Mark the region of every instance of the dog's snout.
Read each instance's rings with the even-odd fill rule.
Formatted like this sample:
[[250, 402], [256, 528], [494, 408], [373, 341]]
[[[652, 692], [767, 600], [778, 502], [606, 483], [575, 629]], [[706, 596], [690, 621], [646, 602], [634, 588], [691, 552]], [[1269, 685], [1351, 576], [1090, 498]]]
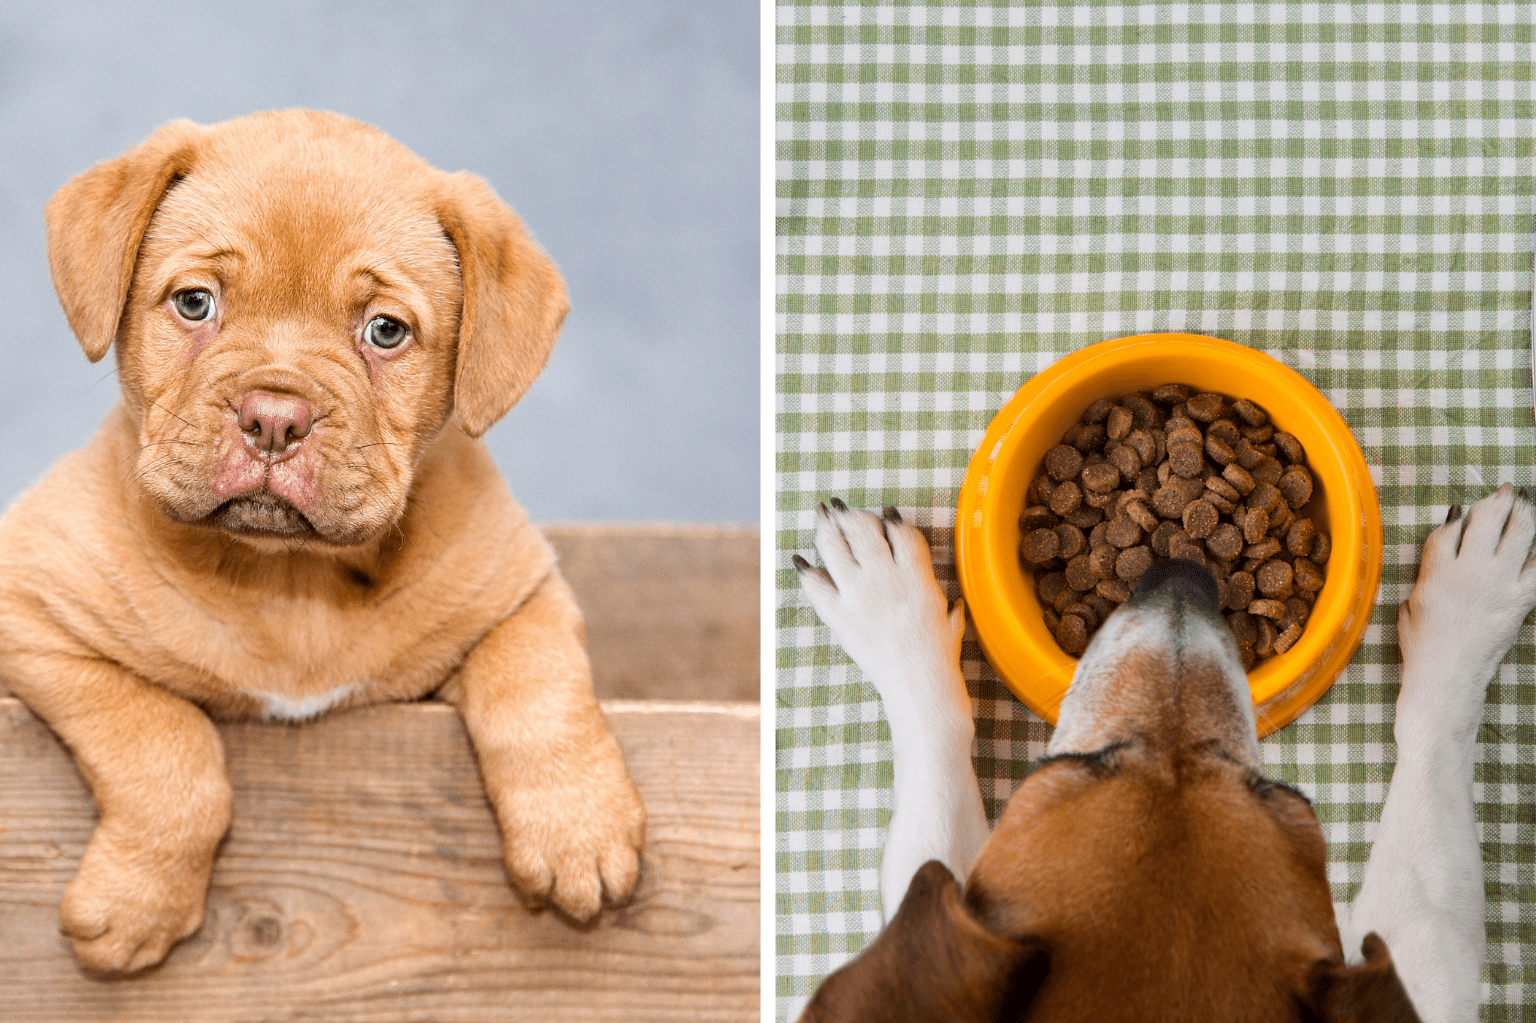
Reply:
[[1130, 599], [1133, 603], [1142, 601], [1161, 591], [1177, 593], [1211, 615], [1219, 615], [1220, 607], [1216, 582], [1210, 572], [1198, 562], [1181, 558], [1171, 558], [1156, 563], [1141, 576]]
[[248, 434], [256, 447], [270, 454], [282, 454], [309, 434], [312, 426], [313, 414], [310, 405], [301, 398], [258, 390], [254, 390], [244, 395], [239, 408], [239, 423], [241, 430]]

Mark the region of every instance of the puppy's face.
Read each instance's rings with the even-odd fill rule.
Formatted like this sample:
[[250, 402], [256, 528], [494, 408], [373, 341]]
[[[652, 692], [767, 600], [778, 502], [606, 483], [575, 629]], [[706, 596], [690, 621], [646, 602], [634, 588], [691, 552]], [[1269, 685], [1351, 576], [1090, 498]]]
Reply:
[[[418, 457], [459, 406], [461, 426], [477, 434], [503, 413], [542, 365], [564, 312], [564, 291], [552, 266], [524, 235], [514, 216], [477, 180], [442, 174], [374, 129], [331, 115], [292, 111], [246, 118], [210, 128], [172, 124], [139, 148], [72, 181], [50, 205], [50, 251], [61, 298], [89, 354], [111, 318], [124, 397], [139, 427], [138, 449], [125, 472], [175, 521], [221, 529], [253, 542], [301, 540], [340, 548], [379, 537], [403, 513]], [[126, 205], [144, 224], [113, 239], [127, 262], [127, 285], [116, 309], [81, 254], [91, 243], [81, 219], [108, 224]], [[87, 180], [114, 165], [120, 187], [100, 210], [104, 182]]]

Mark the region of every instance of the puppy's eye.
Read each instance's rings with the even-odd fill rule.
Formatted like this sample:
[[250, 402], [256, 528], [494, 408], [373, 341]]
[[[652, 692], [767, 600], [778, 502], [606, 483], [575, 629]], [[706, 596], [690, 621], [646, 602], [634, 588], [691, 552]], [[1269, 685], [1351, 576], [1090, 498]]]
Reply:
[[387, 350], [397, 348], [406, 338], [409, 332], [403, 323], [386, 316], [376, 316], [368, 322], [364, 329], [364, 341], [377, 348]]
[[213, 318], [216, 310], [216, 304], [212, 294], [204, 289], [187, 289], [173, 295], [173, 303], [178, 314], [183, 318], [192, 322], [203, 322]]

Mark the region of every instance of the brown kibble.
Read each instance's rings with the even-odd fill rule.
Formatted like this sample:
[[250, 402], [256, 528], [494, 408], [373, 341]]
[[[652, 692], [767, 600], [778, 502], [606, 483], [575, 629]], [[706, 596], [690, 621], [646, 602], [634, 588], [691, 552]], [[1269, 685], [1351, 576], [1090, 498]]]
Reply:
[[1114, 578], [1115, 573], [1115, 562], [1118, 555], [1118, 550], [1110, 545], [1093, 545], [1088, 556], [1092, 574], [1099, 580]]
[[1082, 596], [1081, 592], [1074, 590], [1069, 586], [1063, 588], [1057, 595], [1053, 602], [1053, 606], [1060, 614], [1065, 607], [1080, 600]]
[[1169, 463], [1174, 474], [1187, 478], [1199, 476], [1203, 462], [1201, 448], [1193, 444], [1185, 443], [1170, 444], [1168, 455]]
[[1242, 440], [1239, 428], [1232, 421], [1225, 419], [1219, 419], [1208, 426], [1207, 431], [1207, 437], [1214, 436], [1229, 446], [1236, 446]]
[[1275, 513], [1284, 501], [1283, 496], [1278, 487], [1260, 482], [1248, 496], [1246, 502], [1250, 510], [1255, 509], [1261, 509], [1270, 514], [1273, 522]]
[[1151, 431], [1144, 429], [1135, 429], [1126, 438], [1125, 445], [1135, 451], [1143, 465], [1151, 463], [1156, 453], [1156, 444]]
[[1325, 565], [1329, 559], [1331, 551], [1331, 541], [1328, 535], [1319, 531], [1316, 537], [1309, 558], [1317, 565]]
[[1031, 485], [1038, 500], [1033, 502], [1042, 505], [1047, 504], [1050, 496], [1058, 483], [1047, 475], [1042, 475], [1035, 478]]
[[1207, 490], [1217, 494], [1230, 502], [1238, 502], [1242, 496], [1233, 485], [1222, 476], [1210, 476], [1203, 481]]
[[1065, 585], [1076, 591], [1087, 591], [1092, 589], [1100, 579], [1094, 572], [1091, 565], [1091, 558], [1087, 555], [1078, 555], [1067, 562], [1065, 573]]
[[1054, 635], [1060, 623], [1060, 615], [1052, 608], [1046, 608], [1044, 611], [1044, 619], [1047, 629]]
[[1134, 448], [1126, 444], [1121, 444], [1109, 450], [1105, 457], [1120, 473], [1123, 479], [1134, 479], [1142, 467], [1142, 460]]
[[1186, 400], [1185, 404], [1188, 416], [1198, 421], [1208, 423], [1213, 421], [1220, 416], [1225, 406], [1225, 399], [1219, 394], [1205, 392], [1193, 396]]
[[1290, 620], [1300, 623], [1306, 621], [1310, 614], [1310, 605], [1298, 595], [1293, 595], [1284, 599]]
[[1067, 615], [1074, 615], [1083, 619], [1087, 629], [1090, 633], [1095, 630], [1100, 623], [1100, 619], [1091, 606], [1084, 601], [1079, 601], [1065, 607], [1062, 612], [1063, 618]]
[[1253, 491], [1256, 485], [1255, 480], [1246, 469], [1236, 464], [1228, 464], [1223, 470], [1221, 476], [1227, 483], [1241, 495], [1245, 496]]
[[1256, 483], [1273, 485], [1278, 483], [1283, 470], [1280, 462], [1272, 457], [1266, 456], [1249, 472]]
[[1059, 521], [1057, 517], [1048, 507], [1042, 506], [1027, 507], [1020, 517], [1019, 522], [1021, 533], [1025, 533], [1040, 528], [1053, 528]]
[[1232, 514], [1236, 508], [1235, 504], [1213, 491], [1208, 490], [1201, 496], [1201, 500], [1210, 504], [1223, 514]]
[[1122, 516], [1113, 519], [1109, 522], [1106, 533], [1106, 537], [1112, 546], [1123, 549], [1137, 544], [1142, 538], [1142, 528], [1133, 520], [1126, 516]]
[[1068, 480], [1061, 483], [1053, 492], [1050, 499], [1049, 508], [1051, 512], [1058, 516], [1064, 516], [1082, 505], [1082, 493], [1076, 482]]
[[1169, 557], [1174, 558], [1180, 558], [1194, 561], [1205, 564], [1204, 547], [1200, 542], [1191, 538], [1182, 529], [1169, 537]]
[[1257, 543], [1263, 539], [1268, 529], [1269, 522], [1267, 513], [1262, 509], [1250, 508], [1243, 522], [1243, 530], [1245, 539], [1250, 543]]
[[1091, 507], [1102, 509], [1110, 505], [1116, 498], [1118, 492], [1114, 490], [1102, 493], [1084, 489], [1082, 497], [1085, 504]]
[[1249, 671], [1256, 665], [1258, 658], [1253, 647], [1239, 647], [1240, 661], [1245, 671]]
[[1062, 616], [1060, 623], [1055, 632], [1056, 639], [1063, 651], [1071, 655], [1079, 655], [1086, 649], [1088, 634], [1087, 626], [1083, 619], [1075, 615], [1067, 614]]
[[1229, 562], [1238, 557], [1242, 550], [1244, 538], [1240, 529], [1232, 523], [1221, 523], [1214, 527], [1206, 541], [1206, 545], [1213, 556]]
[[1141, 392], [1134, 392], [1123, 397], [1120, 404], [1131, 412], [1133, 416], [1133, 428], [1149, 429], [1162, 425], [1163, 418], [1149, 396]]
[[1271, 517], [1270, 536], [1283, 537], [1296, 517], [1295, 513], [1282, 499], [1277, 508], [1270, 512]]
[[1090, 424], [1102, 424], [1116, 406], [1114, 402], [1106, 398], [1097, 400], [1088, 406], [1083, 415], [1082, 420]]
[[1151, 531], [1157, 529], [1160, 524], [1159, 519], [1140, 500], [1134, 500], [1127, 503], [1125, 509], [1125, 514], [1145, 530]]
[[1302, 634], [1303, 628], [1300, 623], [1293, 623], [1278, 634], [1273, 642], [1273, 651], [1275, 655], [1283, 654], [1292, 647]]
[[1254, 468], [1265, 456], [1262, 452], [1255, 448], [1247, 438], [1243, 438], [1234, 445], [1235, 459], [1238, 465], [1246, 470]]
[[1052, 605], [1061, 590], [1067, 587], [1066, 576], [1061, 572], [1052, 572], [1041, 576], [1037, 582], [1037, 595], [1043, 604]]
[[1085, 466], [1081, 471], [1081, 476], [1083, 487], [1090, 491], [1098, 493], [1106, 493], [1114, 489], [1119, 483], [1119, 471], [1113, 465], [1106, 463]]
[[1110, 412], [1107, 419], [1107, 436], [1110, 440], [1119, 441], [1124, 439], [1129, 433], [1133, 426], [1134, 416], [1130, 410], [1121, 406], [1115, 406]]
[[1187, 505], [1183, 512], [1182, 519], [1185, 532], [1193, 539], [1203, 539], [1211, 534], [1219, 520], [1218, 511], [1206, 501], [1194, 501]]
[[1239, 648], [1251, 648], [1257, 640], [1257, 629], [1253, 618], [1246, 611], [1237, 610], [1225, 616], [1229, 627]]
[[1303, 517], [1296, 519], [1290, 526], [1286, 535], [1285, 548], [1291, 555], [1304, 558], [1310, 553], [1317, 534], [1315, 527], [1310, 519]]
[[1273, 619], [1277, 619], [1285, 617], [1287, 610], [1283, 602], [1275, 599], [1257, 599], [1250, 602], [1246, 610], [1253, 615]]
[[1181, 384], [1171, 383], [1162, 385], [1154, 389], [1151, 393], [1152, 400], [1159, 404], [1172, 406], [1188, 400], [1192, 392], [1191, 388]]
[[1160, 484], [1157, 473], [1157, 469], [1151, 464], [1145, 464], [1134, 482], [1134, 488], [1140, 490], [1149, 495], [1157, 489]]
[[1181, 527], [1174, 521], [1170, 520], [1159, 524], [1152, 532], [1149, 543], [1156, 555], [1164, 558], [1169, 557], [1169, 542], [1172, 536], [1181, 531]]
[[1066, 522], [1082, 530], [1089, 530], [1103, 520], [1103, 511], [1085, 504], [1064, 517]]
[[1167, 434], [1166, 443], [1169, 448], [1174, 448], [1182, 446], [1193, 446], [1203, 450], [1205, 439], [1198, 429], [1191, 428], [1180, 428]]
[[1104, 520], [1094, 526], [1090, 531], [1088, 541], [1090, 551], [1095, 548], [1103, 546], [1108, 546], [1108, 542], [1105, 536], [1107, 529], [1107, 520]]
[[1102, 597], [1116, 604], [1124, 603], [1130, 596], [1131, 591], [1128, 584], [1117, 578], [1104, 580], [1098, 583], [1095, 592]]
[[1167, 519], [1181, 518], [1185, 507], [1188, 503], [1181, 489], [1170, 485], [1165, 485], [1157, 490], [1152, 497], [1152, 505], [1157, 514]]
[[1133, 581], [1139, 578], [1153, 563], [1153, 555], [1151, 549], [1144, 544], [1124, 549], [1117, 558], [1115, 568], [1116, 576], [1122, 580]]
[[1272, 424], [1264, 424], [1254, 427], [1249, 427], [1242, 430], [1242, 435], [1254, 445], [1264, 444], [1271, 440], [1274, 435], [1275, 430]]
[[1083, 602], [1094, 610], [1100, 623], [1104, 621], [1115, 608], [1114, 604], [1095, 592], [1090, 592], [1084, 596]]
[[1165, 456], [1160, 462], [1157, 468], [1157, 477], [1160, 485], [1166, 485], [1172, 477], [1171, 467]]
[[1047, 561], [1055, 557], [1060, 545], [1060, 539], [1052, 528], [1038, 528], [1025, 535], [1021, 543], [1021, 551], [1024, 558], [1037, 564]]
[[1209, 434], [1206, 438], [1204, 447], [1206, 455], [1215, 463], [1222, 466], [1232, 463], [1235, 459], [1235, 454], [1231, 446], [1215, 436]]
[[1234, 610], [1246, 612], [1247, 607], [1252, 603], [1256, 590], [1256, 583], [1252, 573], [1240, 571], [1231, 574], [1228, 580], [1229, 588], [1229, 599], [1228, 606]]
[[1285, 432], [1275, 432], [1273, 439], [1281, 455], [1288, 464], [1302, 464], [1306, 458], [1302, 446], [1294, 436]]
[[1325, 578], [1322, 572], [1312, 561], [1303, 557], [1298, 557], [1293, 564], [1294, 579], [1297, 589], [1305, 593], [1315, 593], [1324, 586]]
[[1067, 481], [1075, 477], [1083, 466], [1084, 456], [1073, 447], [1063, 444], [1052, 448], [1045, 455], [1045, 466], [1050, 476], [1057, 481]]
[[1246, 398], [1235, 401], [1232, 406], [1232, 411], [1250, 427], [1260, 426], [1267, 422], [1268, 417], [1264, 410]]
[[1275, 624], [1268, 617], [1260, 617], [1255, 619], [1256, 628], [1258, 635], [1254, 648], [1255, 653], [1261, 657], [1269, 657], [1274, 651], [1274, 643], [1276, 636]]
[[1313, 484], [1310, 474], [1298, 466], [1286, 471], [1280, 478], [1277, 486], [1290, 508], [1297, 509], [1304, 505], [1312, 496]]
[[1282, 600], [1293, 592], [1293, 572], [1291, 566], [1283, 561], [1271, 560], [1262, 565], [1255, 574], [1255, 579], [1258, 590], [1265, 596], [1278, 600]]
[[1069, 523], [1064, 522], [1054, 527], [1060, 542], [1058, 551], [1056, 556], [1065, 560], [1069, 560], [1076, 557], [1084, 552], [1087, 544], [1085, 535], [1082, 529]]
[[1104, 445], [1107, 434], [1102, 424], [1081, 423], [1077, 425], [1072, 441], [1065, 441], [1076, 448], [1085, 455], [1100, 451]]
[[1281, 549], [1280, 541], [1273, 537], [1266, 537], [1247, 547], [1243, 552], [1244, 557], [1261, 561], [1271, 558], [1280, 553]]

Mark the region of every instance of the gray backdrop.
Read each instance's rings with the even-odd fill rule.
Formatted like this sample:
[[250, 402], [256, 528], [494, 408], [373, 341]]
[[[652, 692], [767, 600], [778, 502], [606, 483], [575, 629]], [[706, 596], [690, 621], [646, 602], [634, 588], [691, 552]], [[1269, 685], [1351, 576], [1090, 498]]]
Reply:
[[164, 122], [181, 116], [206, 124], [262, 109], [307, 105], [375, 123], [439, 168], [480, 173], [517, 210], [566, 275], [573, 309], [544, 375], [486, 439], [518, 497], [536, 518], [758, 520], [758, 5], [750, 0], [563, 0], [557, 3], [288, 3], [221, 6], [142, 3], [7, 4], [0, 13], [0, 334], [0, 507], [6, 506], [58, 457], [84, 444], [117, 397], [110, 359], [88, 365], [60, 312], [47, 272], [42, 210], [52, 192], [75, 173], [136, 143]]

